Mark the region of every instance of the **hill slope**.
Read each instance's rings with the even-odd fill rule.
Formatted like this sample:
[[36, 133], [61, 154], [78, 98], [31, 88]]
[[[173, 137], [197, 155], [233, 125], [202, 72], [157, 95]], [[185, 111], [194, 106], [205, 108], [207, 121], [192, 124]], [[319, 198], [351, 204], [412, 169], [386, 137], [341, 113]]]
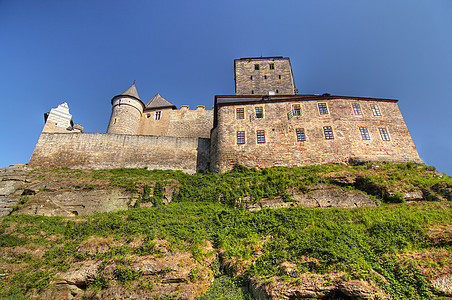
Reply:
[[[423, 165], [368, 164], [354, 167], [332, 165], [297, 168], [280, 168], [258, 171], [236, 166], [232, 172], [223, 175], [213, 174], [187, 175], [179, 172], [136, 170], [102, 170], [98, 171], [58, 170], [47, 172], [34, 171], [27, 175], [22, 186], [15, 189], [16, 195], [22, 193], [10, 216], [0, 218], [0, 297], [77, 298], [97, 297], [108, 298], [138, 298], [219, 299], [219, 295], [227, 295], [222, 299], [243, 299], [251, 297], [281, 299], [311, 298], [350, 299], [429, 299], [451, 296], [452, 242], [451, 178]], [[80, 195], [78, 200], [68, 199], [73, 204], [95, 191], [105, 196], [103, 201], [110, 202], [112, 192], [117, 193], [116, 204], [91, 205], [100, 210], [121, 211], [69, 217], [29, 216], [36, 213], [75, 215], [75, 208], [64, 209], [64, 195]], [[358, 198], [373, 205], [351, 209], [337, 208], [307, 208], [301, 206], [339, 206], [343, 203], [356, 205]], [[93, 195], [88, 201], [100, 202]], [[53, 210], [46, 206], [53, 201]], [[277, 209], [265, 209], [265, 207], [284, 207]], [[324, 192], [335, 188], [335, 193]], [[252, 293], [243, 292], [242, 286]]]

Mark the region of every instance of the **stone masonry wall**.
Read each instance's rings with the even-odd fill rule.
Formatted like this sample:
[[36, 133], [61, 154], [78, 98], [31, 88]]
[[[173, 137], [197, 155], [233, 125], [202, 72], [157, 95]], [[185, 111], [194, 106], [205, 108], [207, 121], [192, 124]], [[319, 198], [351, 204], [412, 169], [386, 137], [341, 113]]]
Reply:
[[139, 124], [143, 108], [139, 101], [132, 98], [125, 97], [121, 98], [117, 98], [113, 101], [113, 105], [112, 112], [107, 130], [107, 133], [118, 134], [137, 134], [138, 132]]
[[[170, 136], [177, 137], [191, 137], [210, 138], [210, 131], [213, 125], [213, 110], [206, 110], [203, 106], [198, 106], [196, 110], [191, 110], [186, 106], [182, 106], [180, 110], [165, 109], [159, 110], [145, 111], [141, 119], [140, 124], [139, 134], [144, 135]], [[155, 115], [157, 111], [161, 111], [160, 119], [156, 120]]]
[[[257, 94], [268, 95], [270, 91], [283, 95], [295, 95], [295, 88], [291, 66], [288, 58], [267, 58], [255, 59], [239, 59], [235, 60], [235, 75], [236, 95], [244, 95]], [[259, 64], [259, 70], [255, 70], [255, 65]], [[274, 69], [270, 69], [270, 64], [274, 64]]]
[[210, 140], [208, 139], [125, 135], [93, 133], [61, 134], [55, 133], [42, 133], [40, 137], [28, 165], [33, 168], [50, 169], [65, 167], [81, 169], [139, 168], [179, 170], [189, 173], [206, 170], [209, 166], [210, 150]]
[[[279, 166], [296, 166], [340, 162], [347, 162], [351, 159], [364, 160], [403, 162], [412, 161], [421, 162], [415, 147], [396, 102], [392, 101], [378, 101], [346, 99], [330, 99], [315, 101], [291, 101], [275, 103], [232, 105], [218, 106], [218, 125], [213, 131], [218, 142], [212, 141], [215, 146], [212, 150], [211, 170], [215, 172], [224, 172], [232, 168], [234, 163], [239, 163], [248, 167], [254, 167], [261, 168]], [[331, 126], [335, 139], [325, 139], [323, 126]], [[306, 136], [306, 141], [297, 141], [296, 128], [303, 128]], [[265, 130], [265, 143], [257, 143], [256, 130]], [[318, 103], [326, 103], [329, 111], [327, 115], [319, 115]], [[245, 144], [237, 145], [237, 131], [245, 131]], [[239, 106], [245, 109], [245, 118], [241, 120], [236, 120], [236, 110]], [[256, 118], [254, 111], [255, 106], [263, 106], [264, 118]], [[293, 116], [292, 109], [292, 104], [299, 104], [301, 108], [301, 116]], [[383, 141], [380, 135], [379, 128], [385, 128], [389, 135], [390, 141]], [[363, 140], [359, 127], [366, 127], [371, 140]], [[362, 115], [355, 115], [351, 103], [359, 103], [362, 111]], [[374, 116], [370, 104], [377, 104], [381, 112], [381, 116]]]

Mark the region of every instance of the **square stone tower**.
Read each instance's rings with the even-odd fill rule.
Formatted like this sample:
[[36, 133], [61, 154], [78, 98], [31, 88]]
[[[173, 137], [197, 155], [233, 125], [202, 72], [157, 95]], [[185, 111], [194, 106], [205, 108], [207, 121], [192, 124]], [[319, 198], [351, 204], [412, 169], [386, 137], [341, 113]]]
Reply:
[[292, 70], [289, 58], [285, 58], [281, 56], [275, 57], [258, 57], [242, 58], [234, 60], [235, 76], [235, 85], [236, 95], [294, 95], [298, 92], [295, 86]]

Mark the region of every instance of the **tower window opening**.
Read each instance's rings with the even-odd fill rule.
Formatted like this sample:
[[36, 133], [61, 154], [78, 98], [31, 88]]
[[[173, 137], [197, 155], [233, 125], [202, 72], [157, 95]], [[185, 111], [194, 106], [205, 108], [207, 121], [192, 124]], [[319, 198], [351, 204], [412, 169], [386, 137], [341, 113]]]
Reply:
[[370, 140], [370, 136], [368, 132], [368, 129], [365, 127], [359, 127], [360, 132], [363, 140]]
[[279, 91], [280, 90], [276, 89], [276, 93], [279, 93]]
[[161, 111], [157, 111], [155, 114], [155, 120], [160, 120], [161, 116]]
[[263, 118], [264, 116], [263, 111], [263, 107], [259, 106], [260, 107], [255, 107], [255, 114], [256, 118]]
[[274, 70], [275, 68], [275, 67], [273, 63], [271, 63], [270, 65], [269, 63], [269, 68], [270, 70]]
[[253, 80], [253, 76], [251, 74], [250, 79], [251, 80]]
[[281, 75], [279, 75], [279, 79], [281, 79]]
[[304, 128], [297, 128], [296, 130], [296, 134], [297, 140], [298, 142], [305, 141], [306, 141], [306, 138]]
[[245, 144], [245, 132], [243, 131], [237, 131], [237, 144]]
[[267, 75], [264, 75], [264, 79], [267, 79]]
[[254, 67], [255, 70], [259, 70], [259, 64], [255, 64]]
[[254, 90], [253, 91], [252, 89], [251, 94], [254, 94]]
[[379, 128], [380, 135], [382, 140], [385, 141], [390, 141], [390, 138], [386, 128]]
[[294, 116], [301, 116], [301, 109], [300, 104], [295, 104], [293, 105], [292, 106], [292, 111]]
[[326, 115], [328, 114], [328, 110], [327, 105], [326, 103], [318, 103], [319, 114], [320, 113], [322, 115]]
[[359, 103], [353, 103], [352, 105], [354, 113], [356, 114], [354, 115], [362, 115], [362, 111]]
[[244, 119], [244, 108], [237, 108], [236, 111], [236, 119]]
[[327, 126], [323, 127], [323, 128], [325, 139], [334, 139], [333, 131], [332, 130], [331, 126]]
[[263, 130], [257, 130], [257, 143], [265, 143], [265, 131]]
[[381, 113], [379, 108], [378, 105], [374, 104], [371, 104], [371, 108], [374, 116], [381, 116]]

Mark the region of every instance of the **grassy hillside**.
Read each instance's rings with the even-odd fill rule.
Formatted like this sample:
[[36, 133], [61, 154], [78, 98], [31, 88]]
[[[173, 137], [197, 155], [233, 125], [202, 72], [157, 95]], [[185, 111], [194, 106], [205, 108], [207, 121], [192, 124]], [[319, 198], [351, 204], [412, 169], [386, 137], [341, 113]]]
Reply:
[[[203, 299], [216, 299], [227, 290], [230, 294], [223, 299], [242, 299], [250, 296], [240, 291], [240, 286], [252, 280], [275, 290], [305, 285], [313, 278], [321, 278], [323, 286], [334, 286], [341, 282], [363, 280], [395, 299], [426, 299], [441, 298], [440, 294], [432, 287], [431, 280], [452, 271], [452, 214], [450, 198], [451, 178], [430, 168], [419, 165], [368, 164], [354, 167], [331, 165], [300, 168], [280, 168], [258, 171], [236, 166], [233, 171], [223, 175], [213, 174], [188, 175], [178, 172], [138, 170], [103, 170], [99, 171], [57, 170], [45, 173], [36, 170], [32, 175], [38, 180], [52, 179], [62, 185], [76, 184], [80, 190], [109, 185], [124, 188], [141, 195], [134, 208], [125, 211], [68, 218], [18, 215], [0, 218], [0, 298], [51, 294], [60, 275], [75, 265], [88, 261], [100, 263], [96, 273], [82, 288], [91, 295], [104, 295], [114, 287], [125, 295], [140, 297], [163, 285], [169, 269], [152, 276], [133, 268], [138, 258], [160, 258], [178, 253], [189, 253], [194, 262], [185, 280], [194, 283], [217, 278]], [[333, 184], [343, 188], [363, 191], [387, 204], [378, 207], [351, 209], [319, 209], [293, 208], [269, 210], [265, 209], [253, 212], [241, 209], [245, 201], [259, 202], [263, 198], [280, 197], [289, 201], [294, 189], [308, 193], [315, 183]], [[412, 191], [422, 191], [425, 200], [405, 203], [404, 194]], [[162, 205], [165, 190], [169, 185], [174, 189], [170, 205]], [[154, 207], [140, 208], [140, 202], [154, 202]], [[105, 249], [100, 251], [100, 241], [104, 241]], [[161, 298], [178, 296], [161, 294]], [[223, 277], [225, 272], [236, 278]]]

